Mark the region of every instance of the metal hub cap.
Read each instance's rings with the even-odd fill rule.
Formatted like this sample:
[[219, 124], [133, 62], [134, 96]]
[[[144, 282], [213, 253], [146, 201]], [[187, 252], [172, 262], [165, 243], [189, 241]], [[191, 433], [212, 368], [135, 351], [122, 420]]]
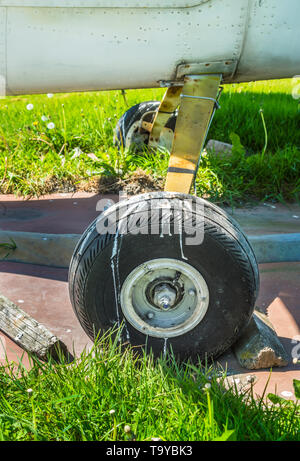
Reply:
[[155, 337], [167, 338], [179, 336], [195, 328], [203, 319], [207, 311], [209, 303], [209, 293], [207, 285], [203, 277], [194, 267], [180, 260], [166, 258], [151, 260], [135, 268], [128, 276], [124, 282], [121, 291], [121, 308], [125, 317], [131, 325], [144, 334]]
[[153, 300], [154, 304], [163, 310], [167, 310], [171, 309], [174, 305], [176, 300], [176, 292], [174, 288], [173, 288], [171, 284], [164, 283], [160, 283], [156, 288], [155, 287]]

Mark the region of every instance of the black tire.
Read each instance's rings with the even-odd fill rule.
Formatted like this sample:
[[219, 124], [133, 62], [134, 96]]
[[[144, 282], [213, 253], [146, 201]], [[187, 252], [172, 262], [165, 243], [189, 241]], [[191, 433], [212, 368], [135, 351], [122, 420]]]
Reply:
[[[77, 245], [70, 265], [69, 278], [70, 297], [75, 312], [86, 333], [93, 339], [98, 332], [104, 332], [124, 321], [121, 337], [124, 343], [129, 341], [134, 346], [145, 346], [157, 356], [170, 347], [177, 358], [184, 359], [200, 359], [215, 358], [226, 350], [236, 341], [250, 321], [254, 309], [259, 287], [259, 276], [257, 262], [249, 242], [237, 223], [221, 209], [202, 199], [182, 194], [154, 192], [135, 197], [112, 206], [90, 225]], [[157, 260], [167, 258], [187, 264], [201, 274], [207, 285], [209, 292], [209, 303], [203, 319], [191, 330], [178, 336], [166, 339], [144, 334], [130, 323], [123, 313], [124, 306], [121, 306], [120, 293], [124, 288], [126, 279], [136, 268], [150, 260]], [[163, 236], [142, 234], [132, 235], [130, 220], [136, 220], [138, 216], [149, 204], [164, 210], [168, 209], [171, 217], [171, 233]], [[183, 243], [188, 227], [183, 229], [181, 238], [173, 232], [176, 220], [173, 208], [175, 198], [186, 210], [186, 217], [194, 222], [203, 218], [204, 226], [204, 239], [202, 244], [190, 246]], [[124, 212], [126, 206], [128, 210], [129, 231], [123, 235], [106, 233], [99, 234], [98, 230], [116, 214]], [[146, 224], [164, 226], [167, 214], [161, 211], [157, 218], [149, 217]], [[187, 209], [185, 200], [189, 200], [193, 209]], [[118, 257], [112, 270], [112, 255]], [[113, 272], [117, 266], [117, 275]]]
[[[138, 121], [143, 117], [145, 121], [152, 123], [154, 119], [154, 112], [158, 111], [159, 106], [161, 102], [155, 101], [149, 101], [134, 105], [124, 113], [117, 123], [115, 131], [114, 140], [115, 143], [118, 147], [125, 146], [125, 141], [129, 131], [133, 124]], [[171, 115], [165, 127], [172, 129], [174, 132], [177, 116], [177, 111], [175, 111], [173, 115]], [[145, 145], [149, 144], [148, 143], [148, 135], [145, 131]], [[146, 115], [148, 111], [150, 115]]]

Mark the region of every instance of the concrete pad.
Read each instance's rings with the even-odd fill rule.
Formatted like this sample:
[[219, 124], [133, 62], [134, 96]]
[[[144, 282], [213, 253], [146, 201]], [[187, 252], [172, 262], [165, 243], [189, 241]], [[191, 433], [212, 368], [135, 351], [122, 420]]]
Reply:
[[76, 245], [81, 236], [80, 234], [41, 234], [36, 232], [4, 231], [0, 231], [0, 242], [10, 244], [13, 242], [14, 249], [0, 248], [0, 260], [49, 266], [54, 267], [68, 268]]
[[[0, 195], [0, 229], [17, 231], [59, 234], [81, 234], [86, 228], [100, 213], [96, 209], [98, 201], [103, 199], [118, 201], [118, 195], [100, 195], [92, 193], [77, 192], [75, 193], [62, 193], [43, 196], [39, 199], [26, 200], [17, 198], [13, 195]], [[294, 204], [264, 204], [250, 208], [237, 208], [233, 210], [227, 207], [224, 209], [238, 221], [247, 235], [253, 236], [257, 235], [291, 233], [300, 233], [300, 205]]]
[[[4, 249], [0, 250], [0, 259], [17, 262], [22, 262], [60, 267], [68, 267], [75, 246], [81, 234], [91, 222], [100, 214], [104, 202], [117, 202], [119, 198], [117, 195], [101, 195], [85, 193], [70, 194], [64, 193], [45, 196], [38, 200], [23, 201], [10, 195], [0, 195], [0, 242], [7, 243], [12, 241], [16, 243], [16, 250], [8, 252]], [[233, 210], [227, 209], [240, 223], [250, 240], [259, 263], [290, 261], [300, 261], [300, 207], [294, 205], [288, 207], [268, 205], [251, 209]], [[99, 210], [99, 201], [101, 200], [102, 206]], [[291, 233], [291, 229], [299, 233]], [[273, 233], [268, 233], [271, 229]]]
[[[7, 261], [44, 265], [54, 267], [68, 268], [76, 245], [82, 234], [49, 234], [43, 233], [0, 230], [0, 242], [7, 245], [0, 247], [0, 260]], [[298, 234], [284, 234], [253, 236], [247, 236], [256, 256], [258, 263], [285, 262], [300, 262], [300, 233]]]
[[105, 196], [92, 193], [77, 192], [75, 193], [67, 193], [53, 194], [44, 196], [39, 199], [26, 200], [17, 198], [13, 195], [0, 195], [0, 229], [18, 231], [57, 234], [81, 234], [88, 226], [100, 213], [96, 209], [98, 201], [102, 199], [113, 200], [118, 201], [118, 196], [106, 195]]
[[247, 235], [255, 236], [256, 235], [292, 233], [300, 233], [300, 205], [296, 204], [290, 204], [284, 205], [280, 203], [272, 204], [267, 203], [254, 207], [236, 208], [233, 210], [227, 207], [224, 209], [237, 220]]
[[[7, 297], [40, 323], [44, 324], [51, 332], [67, 345], [68, 349], [72, 354], [74, 345], [75, 353], [79, 354], [85, 347], [93, 345], [82, 329], [74, 313], [69, 299], [67, 278], [69, 272], [65, 269], [55, 269], [33, 265], [0, 262], [0, 292]], [[0, 336], [5, 337], [6, 342], [8, 359], [15, 361], [24, 352], [0, 331]]]
[[[296, 400], [294, 395], [293, 384], [293, 379], [300, 379], [300, 364], [293, 364], [293, 359], [297, 357], [300, 361], [300, 289], [299, 283], [300, 277], [300, 263], [282, 263], [278, 264], [268, 264], [260, 265], [261, 286], [257, 304], [268, 317], [274, 328], [287, 354], [289, 361], [287, 367], [251, 371], [256, 377], [256, 382], [254, 386], [254, 392], [261, 396], [264, 392], [265, 386], [268, 385], [267, 392], [277, 393], [282, 396], [282, 392], [287, 392], [292, 395], [288, 399]], [[250, 375], [249, 371], [242, 368], [232, 351], [230, 350], [219, 359], [220, 365], [228, 370], [230, 375]]]

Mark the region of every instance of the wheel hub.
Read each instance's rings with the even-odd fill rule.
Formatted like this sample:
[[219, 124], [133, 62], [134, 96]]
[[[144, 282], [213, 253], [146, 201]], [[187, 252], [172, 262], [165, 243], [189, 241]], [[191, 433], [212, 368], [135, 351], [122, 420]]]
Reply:
[[165, 311], [170, 309], [176, 306], [182, 297], [184, 288], [177, 280], [181, 274], [177, 272], [175, 279], [168, 277], [160, 277], [149, 283], [146, 289], [146, 296], [151, 305], [157, 308]]
[[179, 336], [193, 329], [205, 316], [209, 302], [209, 294], [207, 285], [201, 274], [192, 266], [182, 261], [173, 259], [156, 259], [143, 264], [134, 269], [127, 277], [122, 286], [120, 300], [123, 313], [126, 319], [138, 330], [149, 336], [166, 338]]
[[177, 295], [176, 291], [173, 287], [166, 283], [162, 283], [157, 286], [154, 290], [154, 296], [153, 301], [156, 306], [165, 311], [171, 309], [175, 304]]

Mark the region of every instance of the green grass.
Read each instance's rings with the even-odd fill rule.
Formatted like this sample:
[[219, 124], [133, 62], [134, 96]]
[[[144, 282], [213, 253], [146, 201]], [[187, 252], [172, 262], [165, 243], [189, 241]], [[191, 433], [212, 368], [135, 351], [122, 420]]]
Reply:
[[[0, 101], [0, 192], [32, 196], [60, 190], [91, 189], [95, 179], [102, 175], [128, 177], [139, 167], [157, 180], [165, 177], [168, 163], [168, 154], [160, 152], [140, 154], [125, 152], [119, 153], [113, 143], [113, 131], [119, 117], [133, 104], [148, 100], [161, 100], [164, 90], [129, 90], [126, 95], [128, 107], [119, 91], [53, 95], [52, 99], [44, 95], [37, 95], [6, 98]], [[219, 203], [237, 204], [253, 200], [264, 200], [285, 201], [300, 200], [300, 132], [299, 127], [300, 115], [297, 101], [292, 98], [292, 80], [275, 81], [226, 86], [221, 99], [221, 109], [217, 113], [208, 137], [229, 143], [233, 138], [237, 147], [232, 158], [223, 158], [212, 155], [203, 158], [197, 179], [197, 193]], [[52, 130], [46, 127], [51, 121], [55, 126]], [[27, 104], [33, 104], [33, 110], [27, 110]], [[48, 121], [42, 121], [41, 116], [46, 116]], [[244, 148], [239, 148], [239, 140]], [[268, 142], [266, 146], [266, 127]], [[262, 119], [262, 108], [265, 126]]]
[[[72, 364], [42, 363], [33, 358], [31, 371], [26, 371], [21, 362], [16, 368], [12, 364], [0, 367], [0, 440], [45, 440], [54, 441], [97, 440], [105, 441], [128, 440], [147, 441], [155, 437], [169, 441], [196, 441], [227, 440], [260, 441], [299, 440], [299, 405], [270, 395], [272, 402], [265, 398], [255, 399], [251, 389], [239, 394], [235, 388], [225, 388], [225, 373], [218, 378], [212, 367], [202, 368], [188, 363], [179, 367], [173, 359], [163, 358], [154, 362], [150, 355], [137, 358], [132, 349], [121, 350], [117, 340], [113, 341], [107, 335], [91, 352], [84, 353]], [[130, 432], [124, 432], [125, 425], [130, 427]]]

